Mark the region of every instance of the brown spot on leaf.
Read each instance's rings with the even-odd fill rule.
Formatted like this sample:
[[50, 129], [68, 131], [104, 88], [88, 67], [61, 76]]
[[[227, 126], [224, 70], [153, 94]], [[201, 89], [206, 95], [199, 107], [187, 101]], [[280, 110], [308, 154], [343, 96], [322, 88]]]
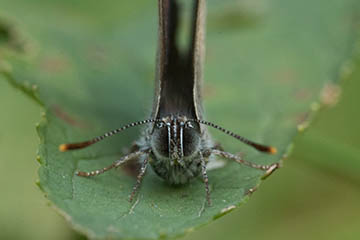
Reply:
[[331, 83], [327, 83], [323, 88], [321, 92], [320, 99], [321, 103], [328, 106], [334, 106], [338, 101], [341, 94], [341, 89], [338, 85]]
[[78, 127], [82, 128], [89, 127], [87, 123], [77, 120], [75, 120], [75, 118], [71, 116], [62, 109], [61, 108], [61, 107], [57, 105], [53, 105], [51, 108], [56, 116], [61, 119], [65, 122], [72, 126]]
[[65, 57], [64, 57], [59, 54], [60, 55], [56, 55], [48, 56], [44, 57], [41, 63], [41, 67], [45, 70], [52, 73], [60, 73], [65, 71], [69, 66], [68, 62]]

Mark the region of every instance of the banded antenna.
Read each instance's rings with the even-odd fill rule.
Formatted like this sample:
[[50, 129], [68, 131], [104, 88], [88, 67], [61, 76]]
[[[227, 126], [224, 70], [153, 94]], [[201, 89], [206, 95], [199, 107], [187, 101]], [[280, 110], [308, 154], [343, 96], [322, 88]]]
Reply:
[[236, 134], [213, 123], [206, 121], [198, 119], [192, 119], [187, 121], [191, 121], [206, 125], [212, 127], [225, 133], [226, 134], [231, 136], [239, 140], [244, 143], [253, 147], [259, 151], [271, 154], [275, 154], [277, 153], [277, 149], [276, 148], [271, 146], [267, 146], [260, 144], [254, 142], [241, 136]]
[[148, 120], [144, 120], [128, 124], [122, 127], [108, 132], [100, 136], [99, 136], [87, 141], [75, 143], [65, 144], [61, 144], [58, 149], [62, 152], [69, 151], [67, 150], [81, 149], [89, 146], [102, 140], [106, 138], [114, 135], [120, 132], [129, 128], [149, 123], [163, 121], [159, 119], [146, 119]]

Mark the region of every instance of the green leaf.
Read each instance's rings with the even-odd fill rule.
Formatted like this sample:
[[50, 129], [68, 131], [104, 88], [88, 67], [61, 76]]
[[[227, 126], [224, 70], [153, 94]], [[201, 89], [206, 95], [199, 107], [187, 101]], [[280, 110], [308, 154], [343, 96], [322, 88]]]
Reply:
[[358, 124], [360, 117], [360, 113], [356, 104], [358, 95], [358, 90], [360, 87], [360, 83], [358, 80], [360, 76], [360, 56], [358, 52], [352, 64], [354, 65], [354, 71], [350, 74], [344, 80], [342, 91], [342, 96], [336, 107], [328, 110], [319, 115], [309, 131], [306, 132], [305, 136], [297, 141], [305, 150], [297, 152], [298, 158], [313, 168], [316, 168], [326, 174], [341, 179], [345, 179], [349, 182], [353, 182], [357, 186], [359, 183], [360, 160], [359, 141], [358, 131], [354, 130]]
[[[206, 206], [204, 185], [199, 178], [188, 185], [176, 188], [167, 185], [150, 170], [146, 176], [137, 198], [133, 203], [128, 203], [128, 196], [136, 180], [120, 169], [89, 179], [73, 176], [76, 170], [94, 170], [108, 165], [119, 158], [140, 134], [140, 129], [130, 129], [122, 134], [85, 150], [63, 153], [58, 152], [59, 143], [81, 141], [131, 122], [147, 118], [152, 100], [157, 28], [157, 5], [152, 1], [83, 1], [2, 0], [0, 15], [0, 73], [6, 77], [11, 84], [21, 89], [43, 106], [45, 113], [38, 128], [40, 138], [39, 155], [39, 185], [56, 208], [71, 222], [73, 227], [92, 238], [109, 238], [152, 239], [178, 236], [225, 214], [247, 200], [250, 189], [257, 189], [264, 172], [229, 162], [222, 168], [210, 171], [209, 176], [213, 206]], [[247, 160], [255, 163], [268, 164], [277, 161], [286, 154], [298, 130], [307, 125], [312, 115], [308, 108], [318, 109], [320, 91], [326, 86], [336, 87], [336, 82], [342, 77], [340, 69], [352, 54], [357, 33], [356, 17], [359, 12], [358, 0], [288, 1], [284, 0], [262, 1], [256, 3], [228, 1], [209, 1], [207, 45], [207, 56], [205, 70], [205, 105], [207, 119], [256, 141], [276, 146], [280, 152], [275, 157], [261, 154], [218, 132], [212, 131], [214, 138], [230, 152], [244, 152]]]

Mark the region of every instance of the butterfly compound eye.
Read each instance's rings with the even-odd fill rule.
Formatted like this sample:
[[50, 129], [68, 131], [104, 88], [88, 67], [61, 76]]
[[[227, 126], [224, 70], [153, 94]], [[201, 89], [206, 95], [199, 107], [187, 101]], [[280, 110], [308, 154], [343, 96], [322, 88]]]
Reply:
[[161, 128], [163, 128], [165, 124], [163, 123], [165, 122], [157, 122], [156, 125], [156, 127], [160, 129]]
[[189, 121], [185, 123], [185, 128], [192, 129], [190, 128], [194, 128], [194, 126], [192, 122]]

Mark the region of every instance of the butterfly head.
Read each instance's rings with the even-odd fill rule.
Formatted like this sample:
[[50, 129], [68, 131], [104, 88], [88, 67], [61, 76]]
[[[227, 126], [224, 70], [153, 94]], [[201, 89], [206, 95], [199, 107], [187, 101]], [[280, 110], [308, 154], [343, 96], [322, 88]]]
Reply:
[[193, 121], [188, 120], [185, 116], [175, 116], [171, 115], [162, 118], [161, 121], [155, 122], [152, 137], [152, 145], [153, 151], [157, 157], [168, 158], [172, 164], [181, 164], [184, 158], [191, 156], [199, 151], [200, 141], [200, 129], [199, 124]]

